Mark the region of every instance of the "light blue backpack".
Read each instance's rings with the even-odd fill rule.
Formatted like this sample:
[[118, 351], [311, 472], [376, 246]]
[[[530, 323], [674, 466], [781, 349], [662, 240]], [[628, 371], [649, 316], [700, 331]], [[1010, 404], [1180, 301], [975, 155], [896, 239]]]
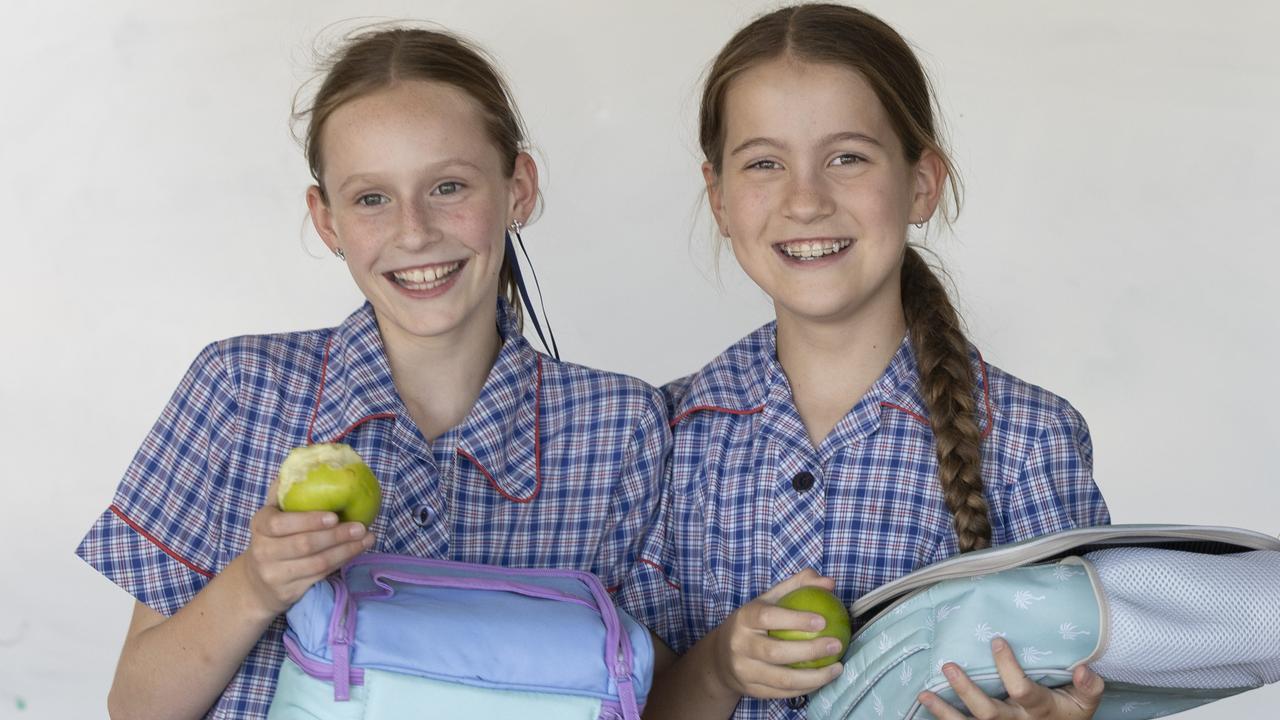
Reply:
[[353, 560], [332, 577], [313, 586], [287, 614], [288, 626], [284, 641], [287, 652], [269, 715], [274, 720], [396, 720], [409, 717], [454, 718], [510, 717], [638, 720], [651, 682], [653, 652], [647, 629], [615, 607], [599, 580], [592, 573], [570, 570], [514, 569], [384, 554], [365, 554]]
[[858, 629], [844, 657], [844, 674], [812, 696], [807, 713], [812, 720], [930, 720], [935, 717], [915, 700], [926, 688], [963, 710], [940, 669], [945, 662], [956, 662], [989, 696], [1006, 697], [991, 656], [990, 641], [997, 635], [1007, 638], [1029, 678], [1048, 686], [1069, 685], [1074, 667], [1086, 663], [1107, 682], [1096, 720], [1139, 720], [1167, 716], [1280, 680], [1280, 539], [1237, 529], [1166, 525], [1130, 525], [1077, 529], [952, 558], [903, 577], [861, 597], [852, 609]]

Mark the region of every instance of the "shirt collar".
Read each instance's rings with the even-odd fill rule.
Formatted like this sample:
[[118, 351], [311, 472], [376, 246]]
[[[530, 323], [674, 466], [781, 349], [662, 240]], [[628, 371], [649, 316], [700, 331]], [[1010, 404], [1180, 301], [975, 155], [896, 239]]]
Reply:
[[[514, 312], [505, 299], [498, 299], [497, 322], [503, 345], [473, 407], [458, 432], [458, 452], [476, 465], [500, 494], [515, 501], [528, 502], [536, 495], [539, 485], [539, 428], [542, 358], [519, 333]], [[308, 442], [339, 442], [360, 425], [373, 420], [398, 421], [413, 429], [407, 410], [396, 391], [373, 309], [367, 302], [329, 335]], [[420, 451], [430, 453], [430, 449], [424, 445]], [[421, 436], [414, 430], [411, 434], [420, 440]]]
[[758, 412], [762, 409], [769, 391], [770, 363], [775, 361], [775, 322], [770, 322], [743, 338], [714, 359], [694, 376], [675, 409], [673, 425], [692, 413], [706, 410], [744, 414]]
[[[776, 344], [776, 322], [769, 322], [736, 343], [696, 374], [675, 411], [673, 425], [694, 412], [715, 411], [743, 414], [763, 412], [766, 416], [762, 426], [766, 432], [778, 432], [798, 438], [807, 436], [796, 412], [788, 381], [777, 359]], [[903, 411], [927, 427], [929, 414], [920, 391], [919, 372], [910, 337], [907, 332], [882, 374], [833, 431], [828, 440], [844, 443], [865, 436], [876, 429], [885, 411]], [[976, 384], [978, 420], [984, 436], [990, 432], [991, 407], [984, 364], [980, 354], [971, 346], [970, 357]]]

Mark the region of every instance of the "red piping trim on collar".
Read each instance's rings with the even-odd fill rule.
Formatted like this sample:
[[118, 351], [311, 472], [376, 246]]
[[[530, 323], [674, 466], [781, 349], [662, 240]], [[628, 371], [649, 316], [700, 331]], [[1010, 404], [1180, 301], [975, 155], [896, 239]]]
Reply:
[[480, 470], [494, 490], [507, 500], [517, 503], [525, 504], [530, 503], [539, 495], [542, 483], [541, 468], [540, 423], [540, 410], [541, 406], [540, 395], [542, 380], [542, 355], [537, 355], [537, 372], [535, 388], [535, 431], [534, 440], [535, 462], [535, 489], [526, 497], [522, 498], [511, 495], [503, 490], [488, 471], [474, 456], [458, 447], [456, 453], [466, 458]]
[[180, 555], [145, 530], [138, 524], [125, 515], [116, 505], [112, 504], [108, 509], [131, 528], [162, 551], [189, 569], [207, 578], [213, 578], [215, 574], [196, 565]]
[[[994, 423], [993, 408], [989, 393], [989, 384], [986, 366], [979, 351], [978, 358], [983, 380], [983, 390], [984, 404], [986, 408], [987, 423], [981, 434], [983, 440], [991, 434]], [[882, 401], [881, 406], [898, 410], [905, 413], [926, 426], [930, 424], [928, 419], [908, 409], [898, 405]]]
[[[313, 433], [326, 382], [328, 363], [333, 336], [331, 333], [326, 341], [320, 381], [311, 419], [308, 426], [306, 436], [306, 445], [314, 445]], [[378, 413], [365, 416], [351, 424], [328, 442], [333, 443], [339, 442], [358, 427], [371, 420], [378, 419], [395, 419], [395, 413]]]
[[321, 403], [327, 375], [327, 369], [331, 345], [333, 337], [331, 333], [326, 341], [322, 366], [321, 376], [311, 419], [308, 425], [306, 436], [306, 444], [309, 445], [313, 444], [313, 435], [314, 425], [318, 415], [318, 411]]
[[637, 562], [650, 566], [656, 569], [662, 577], [666, 584], [677, 591], [681, 589], [681, 586], [668, 578], [666, 573], [662, 566], [655, 562], [644, 558], [639, 558]]
[[692, 414], [701, 411], [713, 411], [726, 413], [736, 415], [746, 415], [758, 413], [765, 409], [763, 404], [757, 407], [741, 410], [709, 405], [702, 405], [691, 408], [679, 414], [668, 423], [674, 428], [680, 422]]

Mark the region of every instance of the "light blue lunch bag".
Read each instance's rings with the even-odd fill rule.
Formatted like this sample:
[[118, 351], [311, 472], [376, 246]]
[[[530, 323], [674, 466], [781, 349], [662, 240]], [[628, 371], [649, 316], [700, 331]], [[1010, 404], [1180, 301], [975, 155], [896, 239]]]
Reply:
[[638, 720], [651, 683], [653, 652], [648, 630], [614, 605], [597, 576], [580, 570], [516, 569], [386, 554], [365, 554], [346, 564], [339, 573], [313, 586], [288, 612], [284, 641], [287, 651], [268, 718], [275, 720], [398, 720], [402, 718], [578, 718], [582, 720]]
[[1074, 667], [1086, 663], [1107, 682], [1095, 720], [1141, 720], [1164, 717], [1280, 680], [1280, 539], [1238, 529], [1171, 525], [1122, 525], [1077, 529], [959, 556], [917, 571], [861, 597], [852, 609], [856, 624], [861, 623], [845, 655], [842, 675], [813, 695], [807, 707], [810, 720], [931, 720], [935, 717], [915, 700], [921, 690], [930, 690], [963, 710], [940, 669], [946, 662], [956, 662], [989, 696], [1006, 697], [991, 656], [990, 641], [997, 635], [1007, 638], [1029, 678], [1048, 686], [1069, 685]]

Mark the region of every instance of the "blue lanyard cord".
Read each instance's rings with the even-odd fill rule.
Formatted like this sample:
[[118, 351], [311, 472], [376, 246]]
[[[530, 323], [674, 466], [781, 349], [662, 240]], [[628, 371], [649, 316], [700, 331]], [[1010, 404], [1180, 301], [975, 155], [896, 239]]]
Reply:
[[516, 239], [519, 244], [534, 280], [539, 297], [539, 303], [542, 309], [542, 314], [547, 323], [547, 333], [551, 339], [549, 345], [539, 322], [538, 316], [533, 307], [529, 295], [512, 241], [512, 232], [508, 231], [505, 236], [506, 252], [522, 303], [544, 348], [558, 360], [561, 360], [549, 320], [546, 316], [545, 304], [534, 268], [526, 250], [519, 232], [514, 233]]

